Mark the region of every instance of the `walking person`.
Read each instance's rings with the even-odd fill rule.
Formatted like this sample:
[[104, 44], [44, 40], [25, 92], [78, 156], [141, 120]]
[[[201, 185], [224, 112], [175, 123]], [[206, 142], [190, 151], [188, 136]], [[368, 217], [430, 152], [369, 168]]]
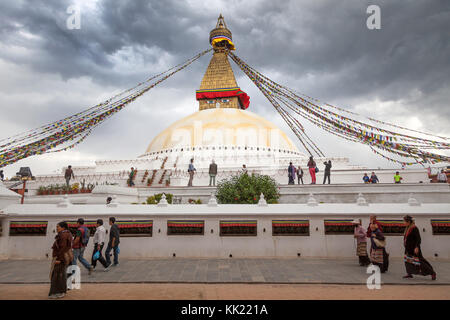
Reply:
[[194, 177], [194, 173], [196, 170], [193, 164], [194, 160], [193, 157], [190, 161], [188, 169], [189, 176], [190, 178], [189, 177], [188, 187], [192, 187], [193, 177]]
[[328, 178], [328, 184], [330, 184], [330, 178], [332, 163], [331, 165], [331, 160], [327, 161], [329, 162], [324, 162], [325, 167], [324, 176], [323, 184], [325, 184], [326, 179]]
[[376, 223], [370, 223], [371, 235], [371, 244], [370, 257], [371, 263], [379, 267], [381, 273], [385, 273], [388, 269], [389, 263], [389, 256], [385, 249], [386, 243], [386, 239]]
[[245, 164], [243, 164], [242, 171], [242, 173], [247, 174], [248, 174], [248, 172], [247, 168]]
[[77, 221], [77, 228], [75, 236], [73, 242], [73, 253], [74, 257], [73, 260], [72, 265], [77, 265], [77, 260], [79, 260], [84, 267], [88, 270], [90, 275], [93, 269], [93, 268], [89, 263], [83, 256], [84, 252], [89, 240], [89, 232], [90, 232], [86, 226], [84, 226], [84, 219], [80, 217]]
[[367, 238], [371, 238], [372, 231], [370, 227], [370, 224], [375, 223], [380, 231], [382, 232], [382, 227], [381, 223], [377, 221], [377, 216], [375, 215], [370, 215], [369, 220], [369, 225], [367, 229], [367, 235], [366, 233]]
[[290, 164], [288, 168], [288, 184], [295, 184], [294, 180], [295, 176], [295, 168], [292, 163], [291, 161]]
[[74, 173], [73, 172], [72, 167], [70, 164], [67, 169], [65, 171], [65, 176], [66, 184], [69, 189], [70, 185], [70, 182], [71, 178], [75, 179]]
[[[105, 270], [106, 271], [108, 271], [111, 266], [116, 266], [119, 264], [118, 259], [119, 250], [120, 236], [120, 231], [119, 227], [115, 224], [116, 219], [114, 217], [110, 217], [109, 219], [109, 223], [111, 227], [110, 230], [109, 234], [110, 234], [109, 240], [106, 251], [105, 250], [106, 262], [107, 266]], [[111, 250], [113, 250], [114, 258], [114, 264], [111, 264], [110, 255]]]
[[372, 172], [371, 176], [369, 181], [374, 184], [377, 183], [379, 183], [379, 180], [375, 173], [376, 172]]
[[361, 219], [356, 220], [356, 218], [352, 223], [355, 225], [354, 236], [357, 242], [356, 255], [358, 256], [359, 260], [359, 265], [362, 266], [366, 266], [370, 264], [370, 260], [367, 253], [367, 247], [366, 230], [362, 227], [362, 223]]
[[214, 187], [215, 185], [215, 178], [217, 174], [217, 165], [213, 159], [212, 162], [209, 167], [209, 173], [210, 177], [209, 186], [213, 185]]
[[[103, 221], [102, 219], [98, 219], [96, 223], [97, 226], [93, 241], [94, 242], [94, 246], [92, 254], [91, 264], [94, 270], [95, 270], [97, 262], [98, 260], [106, 269], [107, 265], [107, 264], [103, 256], [102, 257], [102, 252], [106, 238], [106, 230], [103, 225]], [[99, 258], [95, 258], [95, 256], [98, 251]]]
[[303, 175], [304, 173], [300, 165], [299, 165], [296, 171], [298, 182], [299, 185], [301, 180], [302, 185], [303, 183], [304, 185], [303, 180]]
[[0, 180], [3, 181], [4, 181], [4, 174], [3, 170], [0, 170]]
[[308, 168], [309, 168], [309, 172], [311, 176], [311, 184], [316, 184], [316, 172], [319, 170], [317, 170], [315, 161], [313, 160], [313, 156], [310, 156], [310, 158], [307, 164]]
[[56, 227], [57, 233], [52, 248], [52, 260], [50, 274], [50, 285], [49, 298], [53, 299], [64, 297], [67, 291], [67, 275], [66, 271], [68, 266], [72, 263], [72, 259], [73, 255], [72, 250], [72, 236], [69, 230], [66, 222], [59, 222]]
[[398, 170], [394, 176], [394, 183], [396, 184], [400, 184], [403, 179], [399, 174]]
[[436, 273], [430, 263], [423, 257], [420, 246], [421, 242], [420, 232], [419, 231], [415, 224], [415, 222], [411, 216], [407, 215], [403, 219], [405, 223], [406, 227], [404, 235], [404, 239], [405, 253], [404, 259], [407, 275], [402, 278], [413, 278], [412, 274], [417, 274], [425, 276], [431, 275], [432, 280], [436, 280]]

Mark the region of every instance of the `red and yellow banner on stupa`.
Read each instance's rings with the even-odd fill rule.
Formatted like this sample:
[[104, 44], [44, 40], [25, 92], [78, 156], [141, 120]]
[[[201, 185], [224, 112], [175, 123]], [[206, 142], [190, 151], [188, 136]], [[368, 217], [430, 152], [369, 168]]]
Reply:
[[243, 109], [247, 109], [250, 103], [250, 97], [243, 91], [238, 87], [233, 88], [221, 88], [217, 89], [197, 90], [196, 93], [196, 100], [205, 99], [214, 99], [218, 98], [237, 97], [242, 105]]

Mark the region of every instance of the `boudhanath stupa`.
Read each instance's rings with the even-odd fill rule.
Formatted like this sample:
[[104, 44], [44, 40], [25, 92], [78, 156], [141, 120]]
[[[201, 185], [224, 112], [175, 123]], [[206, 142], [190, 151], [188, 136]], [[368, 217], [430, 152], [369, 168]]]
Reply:
[[[235, 48], [230, 31], [221, 15], [216, 26], [210, 33], [209, 40], [212, 47], [212, 57], [196, 92], [199, 109], [194, 113], [176, 121], [154, 137], [147, 146], [142, 146], [142, 154], [119, 160], [97, 160], [93, 166], [79, 166], [71, 161], [75, 177], [70, 184], [87, 186], [78, 190], [39, 194], [38, 188], [65, 184], [65, 167], [57, 174], [38, 175], [29, 180], [0, 183], [0, 259], [51, 259], [50, 248], [56, 233], [56, 223], [66, 221], [74, 227], [78, 218], [83, 218], [93, 234], [97, 218], [115, 217], [120, 229], [121, 259], [164, 258], [219, 258], [287, 257], [354, 258], [353, 219], [360, 219], [365, 227], [369, 224], [370, 216], [376, 215], [389, 239], [389, 255], [403, 261], [404, 214], [412, 215], [420, 227], [427, 254], [438, 259], [449, 259], [450, 211], [450, 189], [447, 183], [431, 183], [426, 168], [401, 170], [402, 183], [393, 184], [394, 169], [378, 169], [351, 165], [348, 158], [314, 157], [318, 167], [317, 184], [312, 184], [307, 165], [310, 154], [298, 134], [299, 141], [294, 141], [272, 122], [249, 110], [250, 98], [238, 84], [228, 59], [237, 59], [229, 52]], [[268, 175], [277, 180], [280, 196], [277, 204], [267, 203], [262, 193], [257, 204], [219, 204], [215, 195], [216, 186], [209, 186], [209, 167], [213, 159], [218, 166], [217, 182], [242, 172], [244, 164], [248, 173]], [[16, 152], [4, 152], [6, 161], [17, 161], [37, 150], [54, 147], [46, 137], [58, 136], [62, 130], [56, 125], [44, 127], [36, 142], [15, 146]], [[290, 162], [304, 170], [304, 185], [288, 185], [287, 169]], [[390, 135], [372, 137], [353, 136], [376, 147], [377, 141], [396, 152], [400, 143], [390, 142]], [[95, 125], [106, 117], [103, 111], [79, 122], [81, 140], [91, 132], [86, 123]], [[322, 124], [328, 131], [334, 124], [340, 135], [353, 130], [350, 124], [343, 130], [334, 120], [324, 119]], [[323, 184], [323, 161], [332, 161], [331, 184]], [[376, 171], [380, 184], [362, 183], [363, 174]], [[196, 169], [192, 187], [188, 187], [188, 166], [192, 158]], [[104, 106], [109, 114], [123, 106], [109, 101]], [[148, 197], [163, 193], [158, 204], [147, 205]], [[128, 185], [131, 166], [137, 170], [133, 186]], [[320, 120], [319, 107], [310, 103], [311, 110]], [[148, 89], [127, 97], [131, 101]], [[296, 144], [300, 142], [308, 153], [302, 153]], [[89, 245], [84, 256], [91, 255], [93, 247]], [[76, 136], [76, 132], [65, 130], [66, 136]], [[440, 160], [430, 153], [427, 157]], [[363, 270], [364, 284], [367, 274]]]
[[[122, 160], [97, 160], [93, 166], [78, 166], [72, 163], [77, 182], [88, 184], [116, 184], [126, 188], [131, 167], [138, 169], [134, 182], [136, 187], [164, 187], [187, 186], [189, 176], [187, 170], [190, 159], [194, 159], [194, 165], [197, 171], [194, 177], [194, 186], [208, 186], [209, 180], [208, 170], [212, 159], [218, 166], [217, 180], [229, 177], [240, 171], [245, 163], [249, 173], [253, 173], [269, 175], [281, 184], [288, 184], [287, 167], [291, 161], [296, 167], [301, 166], [305, 173], [304, 179], [306, 184], [311, 183], [306, 164], [310, 156], [302, 153], [286, 133], [270, 121], [248, 110], [250, 99], [237, 82], [229, 61], [227, 51], [235, 49], [231, 32], [226, 26], [224, 18], [220, 16], [214, 29], [210, 32], [209, 40], [213, 50], [211, 59], [196, 94], [199, 107], [197, 112], [178, 120], [154, 137], [142, 154]], [[331, 159], [334, 178], [333, 182], [346, 183], [361, 183], [363, 174], [373, 170], [362, 166], [351, 165], [347, 157], [336, 157], [332, 158], [320, 157], [314, 159], [321, 170], [316, 177], [319, 184], [323, 178], [323, 162]], [[66, 168], [62, 168], [60, 174], [38, 175], [28, 188], [32, 190], [50, 184], [65, 184], [64, 173]], [[408, 170], [403, 173], [404, 182], [427, 182], [427, 174], [425, 168]], [[393, 169], [377, 170], [380, 181], [392, 183]]]

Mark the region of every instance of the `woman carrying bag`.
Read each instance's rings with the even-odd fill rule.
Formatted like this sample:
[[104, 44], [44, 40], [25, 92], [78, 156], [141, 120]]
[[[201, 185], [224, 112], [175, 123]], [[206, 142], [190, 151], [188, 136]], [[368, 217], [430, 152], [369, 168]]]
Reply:
[[318, 172], [318, 167], [317, 169], [316, 165], [315, 161], [314, 161], [312, 156], [311, 155], [307, 165], [308, 166], [311, 177], [312, 182], [310, 183], [312, 184], [316, 184], [316, 172]]
[[389, 265], [389, 254], [385, 251], [386, 244], [386, 240], [383, 234], [376, 223], [370, 223], [370, 228], [372, 232], [371, 235], [371, 246], [370, 259], [373, 265], [377, 265], [380, 269], [381, 273], [385, 273], [388, 269]]
[[362, 223], [361, 219], [356, 220], [356, 218], [352, 223], [355, 225], [354, 236], [357, 242], [356, 253], [359, 259], [359, 265], [362, 266], [366, 266], [370, 264], [370, 260], [367, 253], [367, 247], [366, 232], [364, 228], [362, 227]]
[[423, 257], [420, 246], [421, 242], [421, 239], [419, 231], [415, 224], [414, 219], [408, 215], [403, 218], [406, 226], [404, 237], [405, 254], [404, 259], [407, 275], [402, 278], [413, 278], [412, 274], [417, 274], [425, 276], [430, 275], [432, 276], [432, 280], [436, 280], [436, 274], [433, 269], [430, 263]]

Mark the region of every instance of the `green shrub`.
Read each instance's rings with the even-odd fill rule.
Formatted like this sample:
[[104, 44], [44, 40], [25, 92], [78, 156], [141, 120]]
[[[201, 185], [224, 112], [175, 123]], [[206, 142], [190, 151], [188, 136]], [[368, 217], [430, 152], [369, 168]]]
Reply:
[[[146, 203], [149, 204], [158, 204], [161, 199], [163, 194], [161, 192], [160, 194], [156, 194], [147, 198]], [[173, 194], [168, 193], [167, 195], [166, 193], [166, 199], [169, 204], [172, 204]]]
[[263, 193], [266, 200], [269, 204], [278, 203], [279, 198], [278, 185], [274, 179], [266, 175], [259, 175], [255, 174], [249, 175], [246, 173], [241, 173], [230, 178], [219, 182], [217, 187], [216, 196], [219, 203], [224, 204], [254, 204], [258, 203], [261, 193]]

